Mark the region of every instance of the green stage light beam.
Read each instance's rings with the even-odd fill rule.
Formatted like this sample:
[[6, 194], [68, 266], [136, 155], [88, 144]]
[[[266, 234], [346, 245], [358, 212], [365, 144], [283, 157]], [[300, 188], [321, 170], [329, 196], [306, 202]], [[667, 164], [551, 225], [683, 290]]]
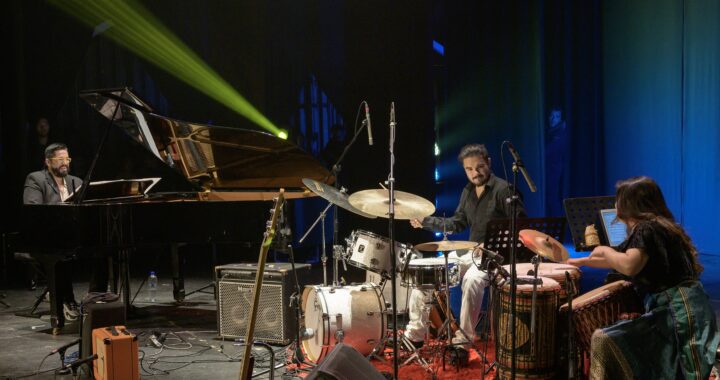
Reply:
[[169, 73], [201, 92], [212, 98], [268, 131], [278, 136], [285, 132], [276, 126], [240, 94], [216, 72], [136, 0], [93, 0], [89, 1], [77, 0], [51, 0], [50, 3], [84, 23], [92, 27], [104, 22], [111, 26], [104, 33], [110, 38], [159, 68]]

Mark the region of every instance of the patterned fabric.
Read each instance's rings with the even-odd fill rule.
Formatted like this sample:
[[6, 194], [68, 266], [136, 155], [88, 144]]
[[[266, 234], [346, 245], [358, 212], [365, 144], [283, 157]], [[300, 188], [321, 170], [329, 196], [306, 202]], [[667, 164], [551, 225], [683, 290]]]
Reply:
[[711, 371], [720, 337], [717, 331], [716, 320], [707, 296], [701, 284], [696, 281], [690, 281], [658, 293], [650, 294], [645, 298], [646, 313], [640, 317], [630, 321], [622, 321], [614, 325], [595, 332], [592, 338], [592, 353], [590, 375], [591, 379], [708, 379]]

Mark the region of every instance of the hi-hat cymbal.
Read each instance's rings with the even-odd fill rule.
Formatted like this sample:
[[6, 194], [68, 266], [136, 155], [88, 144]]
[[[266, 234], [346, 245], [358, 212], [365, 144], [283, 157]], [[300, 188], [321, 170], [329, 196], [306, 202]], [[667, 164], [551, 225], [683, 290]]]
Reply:
[[[419, 196], [410, 193], [399, 191], [394, 191], [395, 204], [394, 211], [394, 219], [401, 219], [405, 220], [416, 219], [421, 219], [434, 213], [436, 208], [431, 202]], [[359, 191], [350, 195], [348, 199], [350, 204], [359, 210], [366, 213], [384, 218], [388, 218], [389, 204], [389, 191], [385, 189], [371, 189]]]
[[567, 250], [562, 244], [552, 237], [539, 231], [528, 229], [524, 229], [519, 232], [519, 237], [525, 246], [533, 252], [554, 262], [563, 263], [567, 261], [569, 257], [569, 254]]
[[356, 214], [369, 218], [376, 218], [376, 216], [361, 211], [351, 205], [348, 201], [348, 195], [338, 190], [332, 186], [305, 177], [302, 181], [308, 189], [317, 195], [336, 205]]
[[463, 241], [441, 240], [443, 241], [438, 241], [422, 243], [412, 247], [420, 251], [441, 251], [464, 250], [471, 249], [478, 245], [478, 243], [470, 241]]

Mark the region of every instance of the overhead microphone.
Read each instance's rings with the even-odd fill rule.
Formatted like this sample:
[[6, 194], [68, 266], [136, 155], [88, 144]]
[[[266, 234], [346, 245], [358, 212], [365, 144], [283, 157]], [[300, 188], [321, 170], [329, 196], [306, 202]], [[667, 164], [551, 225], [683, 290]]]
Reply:
[[365, 102], [365, 120], [367, 125], [368, 135], [368, 141], [370, 146], [374, 145], [373, 144], [373, 141], [371, 127], [371, 122], [369, 106], [367, 102]]
[[522, 161], [518, 152], [515, 148], [510, 141], [506, 141], [509, 149], [516, 163], [517, 168], [518, 167], [526, 181], [531, 192], [536, 192], [537, 189], [534, 183], [530, 177]]

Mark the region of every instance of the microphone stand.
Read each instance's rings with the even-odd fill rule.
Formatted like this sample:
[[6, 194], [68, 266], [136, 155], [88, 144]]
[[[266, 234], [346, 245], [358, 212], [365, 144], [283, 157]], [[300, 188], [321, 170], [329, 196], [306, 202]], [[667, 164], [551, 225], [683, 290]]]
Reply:
[[[364, 119], [361, 124], [360, 128], [356, 130], [350, 142], [346, 145], [341, 154], [333, 165], [329, 174], [324, 178], [323, 182], [327, 180], [331, 176], [335, 178], [334, 188], [341, 189], [338, 178], [342, 168], [340, 164], [361, 133], [368, 123], [367, 119]], [[335, 261], [334, 265], [335, 277], [335, 282], [337, 282], [337, 258], [335, 252], [339, 251], [338, 244], [339, 239], [338, 236], [339, 227], [338, 210], [337, 205], [333, 205], [333, 249]], [[325, 281], [324, 285], [327, 286], [327, 276], [325, 270], [327, 262], [323, 261]], [[343, 265], [346, 271], [345, 261], [343, 257]], [[325, 247], [323, 245], [323, 255], [325, 251]], [[323, 232], [323, 241], [325, 236]], [[361, 107], [364, 102], [361, 102]]]
[[517, 234], [517, 203], [518, 199], [517, 186], [517, 179], [518, 167], [515, 161], [512, 166], [513, 178], [513, 194], [509, 199], [511, 212], [510, 219], [510, 234], [511, 238], [510, 257], [510, 285], [511, 305], [509, 318], [511, 341], [511, 380], [515, 380], [516, 370], [516, 326], [515, 322], [516, 312], [516, 295], [517, 287], [516, 256]]
[[536, 189], [534, 184], [526, 170], [518, 153], [514, 147], [509, 141], [505, 141], [503, 145], [507, 144], [514, 161], [512, 167], [513, 176], [512, 193], [511, 197], [507, 200], [510, 204], [511, 213], [510, 218], [510, 229], [511, 241], [510, 258], [511, 274], [510, 272], [511, 311], [509, 317], [511, 340], [511, 380], [514, 380], [516, 375], [516, 327], [515, 323], [516, 313], [517, 277], [516, 266], [516, 253], [518, 237], [517, 224], [517, 204], [519, 199], [519, 195], [517, 189], [517, 183], [518, 171], [521, 171], [531, 191], [535, 193]]
[[397, 269], [394, 234], [394, 215], [395, 211], [394, 186], [395, 182], [394, 173], [395, 156], [394, 155], [395, 131], [396, 124], [395, 119], [395, 115], [394, 102], [392, 102], [390, 116], [389, 150], [390, 162], [390, 172], [388, 177], [389, 199], [389, 207], [388, 211], [390, 247], [391, 259], [391, 284], [392, 296], [393, 346], [393, 378], [398, 380], [398, 368], [399, 364], [397, 340], [397, 306], [396, 283]]
[[576, 379], [576, 374], [577, 366], [575, 362], [577, 356], [575, 351], [574, 330], [572, 315], [573, 315], [573, 310], [572, 301], [576, 291], [570, 275], [568, 271], [565, 271], [566, 283], [566, 291], [568, 299], [568, 310], [567, 315], [568, 319], [567, 323], [568, 339], [567, 343], [568, 345], [568, 379], [572, 380]]
[[293, 354], [293, 362], [297, 364], [298, 370], [302, 370], [301, 365], [307, 364], [301, 346], [302, 335], [301, 328], [301, 306], [300, 306], [302, 294], [297, 276], [297, 272], [295, 266], [295, 260], [293, 246], [288, 243], [288, 249], [291, 266], [292, 268], [296, 291], [290, 296], [290, 306], [295, 309], [296, 325], [296, 343]]

